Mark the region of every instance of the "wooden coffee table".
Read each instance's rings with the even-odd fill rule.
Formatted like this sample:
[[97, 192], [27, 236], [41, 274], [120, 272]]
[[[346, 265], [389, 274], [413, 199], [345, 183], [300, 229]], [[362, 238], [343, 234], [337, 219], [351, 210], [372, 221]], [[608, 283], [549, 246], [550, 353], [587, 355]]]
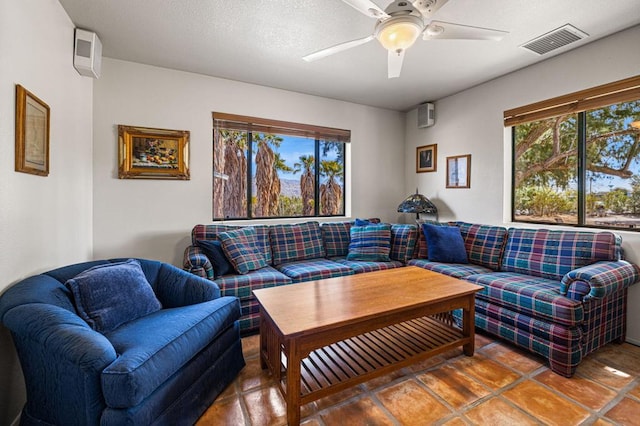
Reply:
[[[275, 378], [287, 404], [287, 420], [290, 425], [298, 425], [300, 420], [300, 406], [339, 391], [459, 346], [468, 357], [474, 353], [474, 295], [482, 287], [416, 267], [400, 268], [257, 290], [253, 292], [260, 305], [260, 355], [262, 368], [268, 368]], [[464, 311], [462, 330], [455, 326], [448, 312], [460, 308]]]

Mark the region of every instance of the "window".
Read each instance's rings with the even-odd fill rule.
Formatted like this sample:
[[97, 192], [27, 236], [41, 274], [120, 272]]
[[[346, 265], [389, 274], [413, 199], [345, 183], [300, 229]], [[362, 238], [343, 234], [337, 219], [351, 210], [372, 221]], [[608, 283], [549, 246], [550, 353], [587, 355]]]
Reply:
[[556, 223], [604, 228], [622, 228], [640, 230], [640, 76], [510, 111], [505, 112], [505, 124], [513, 124], [513, 195], [512, 220], [521, 222]]
[[345, 215], [345, 143], [349, 142], [350, 131], [219, 113], [213, 113], [213, 220], [296, 217], [339, 216]]

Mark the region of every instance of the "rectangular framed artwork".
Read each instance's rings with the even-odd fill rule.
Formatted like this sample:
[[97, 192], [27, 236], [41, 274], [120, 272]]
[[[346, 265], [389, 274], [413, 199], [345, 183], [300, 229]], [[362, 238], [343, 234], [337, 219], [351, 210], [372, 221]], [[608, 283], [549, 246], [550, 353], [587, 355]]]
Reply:
[[466, 155], [452, 156], [446, 158], [447, 165], [446, 182], [446, 188], [470, 188], [470, 178], [471, 156], [470, 154]]
[[50, 113], [49, 106], [37, 97], [20, 85], [16, 85], [16, 111], [15, 134], [15, 171], [48, 177], [49, 171], [49, 147]]
[[190, 180], [189, 167], [189, 144], [190, 132], [182, 130], [171, 130], [119, 125], [118, 130], [119, 160], [119, 169], [118, 178], [123, 179], [167, 179]]
[[429, 145], [421, 146], [416, 148], [416, 173], [429, 172], [435, 172], [437, 169], [437, 144], [433, 144]]

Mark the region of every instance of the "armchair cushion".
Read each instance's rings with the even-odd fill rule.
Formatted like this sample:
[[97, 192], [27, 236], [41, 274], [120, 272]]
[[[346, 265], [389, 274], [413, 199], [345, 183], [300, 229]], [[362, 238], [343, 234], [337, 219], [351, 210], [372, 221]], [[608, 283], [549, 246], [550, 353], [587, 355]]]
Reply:
[[109, 333], [105, 334], [119, 355], [113, 363], [103, 370], [101, 380], [105, 400], [108, 406], [116, 408], [132, 407], [140, 403], [192, 359], [212, 341], [212, 336], [217, 336], [229, 327], [239, 318], [240, 312], [238, 299], [230, 297], [221, 297], [212, 301], [177, 308], [165, 309], [128, 323]]
[[161, 306], [143, 272], [139, 262], [133, 258], [124, 262], [95, 266], [68, 280], [65, 284], [72, 294], [74, 303], [79, 316], [88, 323], [91, 328], [99, 332], [104, 333], [111, 331], [125, 323], [160, 310]]

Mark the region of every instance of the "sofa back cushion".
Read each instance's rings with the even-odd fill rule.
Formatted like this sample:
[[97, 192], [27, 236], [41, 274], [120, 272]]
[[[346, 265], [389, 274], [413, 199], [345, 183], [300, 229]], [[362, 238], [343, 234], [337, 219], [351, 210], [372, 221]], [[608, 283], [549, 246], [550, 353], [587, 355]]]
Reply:
[[[192, 245], [196, 246], [199, 240], [217, 240], [220, 233], [239, 229], [245, 226], [234, 226], [222, 224], [211, 224], [207, 225], [199, 224], [192, 229]], [[271, 246], [269, 236], [269, 226], [265, 225], [250, 225], [256, 232], [257, 245], [264, 257], [267, 263], [272, 264], [272, 257]]]
[[451, 222], [451, 224], [459, 227], [465, 246], [469, 263], [479, 265], [497, 271], [500, 267], [503, 251], [507, 237], [507, 229], [503, 227], [474, 224], [463, 222]]
[[350, 229], [353, 223], [345, 221], [346, 222], [329, 222], [321, 224], [321, 232], [327, 258], [328, 257], [336, 257], [347, 256], [350, 239]]
[[393, 260], [397, 260], [405, 263], [413, 258], [416, 242], [418, 238], [418, 229], [416, 225], [392, 224], [391, 227], [391, 241], [390, 258]]
[[502, 271], [519, 273], [560, 280], [565, 274], [574, 269], [600, 261], [617, 260], [619, 255], [619, 250], [615, 234], [608, 232], [599, 232], [595, 233], [576, 231], [556, 231], [544, 229], [527, 229], [509, 228], [508, 237], [501, 267]]
[[270, 226], [270, 236], [273, 255], [273, 264], [278, 265], [283, 263], [301, 260], [325, 257], [325, 250], [319, 223], [314, 221], [298, 224], [276, 225]]

